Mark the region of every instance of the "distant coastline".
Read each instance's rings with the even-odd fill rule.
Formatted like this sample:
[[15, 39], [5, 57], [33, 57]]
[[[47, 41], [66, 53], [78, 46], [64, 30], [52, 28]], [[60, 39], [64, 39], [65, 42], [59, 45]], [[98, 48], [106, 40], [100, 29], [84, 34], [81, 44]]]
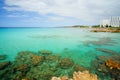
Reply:
[[118, 27], [112, 27], [110, 28], [94, 28], [90, 31], [93, 32], [108, 32], [119, 33], [120, 32], [120, 28]]

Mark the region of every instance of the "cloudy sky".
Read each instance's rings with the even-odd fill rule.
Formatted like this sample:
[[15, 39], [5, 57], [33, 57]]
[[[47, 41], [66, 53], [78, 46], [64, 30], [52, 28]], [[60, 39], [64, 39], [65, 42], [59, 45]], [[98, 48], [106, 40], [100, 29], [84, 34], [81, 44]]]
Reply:
[[118, 0], [0, 0], [0, 27], [52, 27], [61, 26], [78, 25], [90, 25], [99, 24], [101, 19], [105, 18], [109, 18], [111, 16], [120, 16], [120, 1]]

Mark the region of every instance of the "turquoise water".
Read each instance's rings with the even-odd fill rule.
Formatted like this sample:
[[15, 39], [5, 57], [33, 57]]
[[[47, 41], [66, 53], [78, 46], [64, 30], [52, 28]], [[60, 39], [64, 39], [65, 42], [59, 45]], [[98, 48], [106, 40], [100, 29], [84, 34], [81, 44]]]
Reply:
[[18, 52], [23, 51], [31, 51], [36, 52], [40, 50], [49, 50], [53, 52], [54, 54], [58, 54], [64, 57], [68, 57], [75, 61], [77, 63], [84, 66], [89, 67], [91, 63], [97, 56], [102, 55], [109, 55], [108, 53], [102, 52], [96, 49], [97, 48], [103, 48], [112, 50], [118, 53], [120, 53], [120, 33], [99, 33], [94, 33], [89, 31], [89, 29], [70, 28], [0, 28], [0, 54], [5, 54], [8, 56], [6, 60], [14, 61], [15, 58]]

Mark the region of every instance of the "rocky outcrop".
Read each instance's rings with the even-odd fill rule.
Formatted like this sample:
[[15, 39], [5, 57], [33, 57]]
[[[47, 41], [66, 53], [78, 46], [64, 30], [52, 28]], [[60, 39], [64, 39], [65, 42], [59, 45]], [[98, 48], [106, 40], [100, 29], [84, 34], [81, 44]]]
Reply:
[[103, 78], [101, 80], [105, 79], [106, 77], [111, 78], [114, 80], [120, 80], [120, 55], [113, 55], [109, 56], [100, 56], [97, 58], [98, 59], [92, 62], [94, 67], [92, 67], [96, 70], [93, 70], [97, 72], [96, 73], [99, 77]]
[[77, 71], [79, 72], [74, 72], [73, 74], [73, 78], [69, 78], [66, 76], [60, 77], [62, 78], [58, 77], [52, 77], [52, 79], [50, 80], [98, 80], [97, 75], [93, 74], [91, 74], [87, 71], [82, 71], [84, 72]]
[[117, 29], [113, 28], [115, 29], [105, 28], [95, 28], [97, 29], [92, 29], [91, 32], [120, 32], [120, 29]]
[[120, 63], [118, 63], [112, 60], [108, 60], [105, 62], [106, 66], [107, 66], [111, 69], [116, 69], [120, 70]]

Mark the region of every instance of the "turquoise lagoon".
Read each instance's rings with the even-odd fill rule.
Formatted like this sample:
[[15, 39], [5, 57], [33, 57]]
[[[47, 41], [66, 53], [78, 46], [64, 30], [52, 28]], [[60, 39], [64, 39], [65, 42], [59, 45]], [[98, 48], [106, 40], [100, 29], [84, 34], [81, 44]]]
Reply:
[[95, 48], [103, 48], [107, 49], [120, 53], [120, 33], [106, 33], [102, 32], [98, 33], [94, 33], [89, 31], [90, 29], [71, 28], [0, 28], [0, 54], [5, 54], [8, 56], [6, 60], [13, 61], [14, 61], [15, 58], [18, 52], [23, 51], [31, 51], [36, 52], [40, 50], [49, 50], [53, 52], [53, 54], [58, 54], [64, 57], [66, 57], [70, 58], [77, 63], [86, 67], [89, 67], [91, 63], [97, 56], [102, 55], [109, 55], [109, 54], [98, 50]]

